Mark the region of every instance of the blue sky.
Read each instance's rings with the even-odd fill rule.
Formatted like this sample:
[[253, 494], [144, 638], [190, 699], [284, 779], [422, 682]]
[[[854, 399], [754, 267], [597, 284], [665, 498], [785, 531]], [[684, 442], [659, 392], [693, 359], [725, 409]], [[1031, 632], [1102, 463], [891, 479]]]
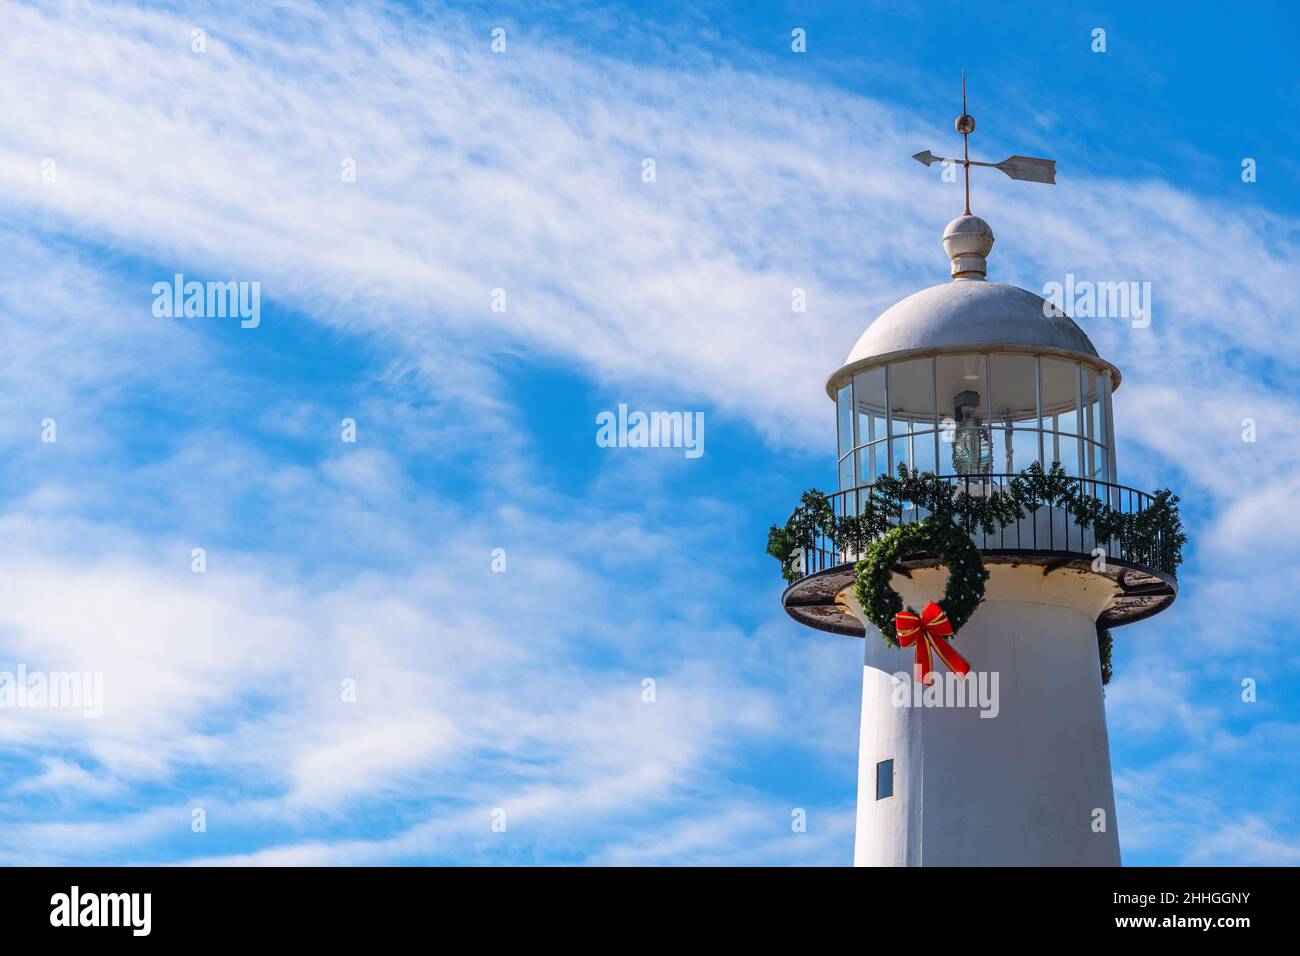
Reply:
[[[947, 278], [939, 236], [961, 197], [909, 155], [953, 150], [961, 67], [967, 67], [978, 156], [1048, 155], [1060, 162], [1055, 189], [978, 177], [973, 202], [998, 235], [990, 276], [1036, 290], [1065, 274], [1153, 283], [1152, 327], [1082, 319], [1093, 343], [1125, 373], [1114, 403], [1122, 483], [1179, 491], [1192, 540], [1173, 610], [1118, 632], [1107, 705], [1123, 854], [1127, 864], [1296, 864], [1300, 661], [1280, 620], [1300, 584], [1294, 284], [1300, 148], [1290, 107], [1300, 96], [1288, 49], [1300, 23], [1286, 5], [1138, 11], [1127, 5], [715, 5], [666, 12], [657, 6], [280, 4], [251, 14], [196, 5], [3, 5], [0, 135], [1, 362], [0, 669], [103, 671], [103, 717], [28, 709], [0, 711], [0, 862], [849, 864], [852, 854], [861, 645], [786, 620], [764, 534], [808, 486], [833, 483], [834, 413], [822, 386], [872, 318], [906, 293]], [[619, 405], [704, 412], [706, 454], [597, 447], [594, 416]], [[153, 316], [151, 286], [179, 272], [191, 279], [261, 282], [262, 322]], [[790, 313], [793, 287], [808, 289], [808, 313]], [[807, 54], [790, 52], [792, 28], [807, 29]], [[807, 810], [808, 832], [791, 833], [791, 809]], [[1242, 158], [1258, 161], [1258, 182], [1241, 182]], [[1242, 679], [1258, 680], [1258, 702], [1240, 700]], [[341, 419], [357, 421], [357, 443], [340, 441]], [[207, 572], [191, 572], [193, 548], [206, 549]], [[1107, 30], [1107, 52], [1090, 51], [1095, 27]]]

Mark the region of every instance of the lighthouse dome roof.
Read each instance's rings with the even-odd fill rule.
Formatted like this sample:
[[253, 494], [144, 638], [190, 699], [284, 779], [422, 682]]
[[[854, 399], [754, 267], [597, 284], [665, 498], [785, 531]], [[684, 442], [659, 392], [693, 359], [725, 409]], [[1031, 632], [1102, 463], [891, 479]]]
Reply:
[[845, 366], [832, 375], [827, 387], [831, 394], [847, 373], [892, 357], [923, 353], [1010, 350], [1067, 354], [1113, 370], [1118, 383], [1118, 370], [1101, 357], [1083, 330], [1069, 317], [1039, 295], [1015, 286], [985, 281], [986, 257], [994, 241], [990, 227], [980, 218], [966, 215], [952, 221], [944, 232], [944, 245], [952, 260], [953, 280], [915, 292], [884, 311], [868, 326], [846, 358]]
[[917, 291], [889, 308], [870, 324], [849, 354], [846, 363], [911, 350], [928, 349], [1018, 348], [1064, 350], [1098, 357], [1098, 353], [1082, 329], [1071, 318], [1050, 306], [1041, 296], [1015, 286], [978, 280], [956, 280]]

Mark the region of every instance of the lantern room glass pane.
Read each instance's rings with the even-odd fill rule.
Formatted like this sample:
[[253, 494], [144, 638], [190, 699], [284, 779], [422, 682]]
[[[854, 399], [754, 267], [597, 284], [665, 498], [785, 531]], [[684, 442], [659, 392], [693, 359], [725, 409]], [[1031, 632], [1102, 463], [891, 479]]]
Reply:
[[894, 434], [904, 434], [932, 427], [935, 419], [934, 358], [928, 357], [893, 363], [889, 365], [889, 392]]
[[1108, 481], [1108, 462], [1105, 448], [1098, 443], [1084, 441], [1084, 456], [1085, 476], [1100, 481]]
[[854, 457], [852, 453], [841, 459], [839, 465], [839, 489], [846, 490], [855, 487], [853, 467]]
[[991, 466], [991, 472], [997, 474], [1012, 473], [1017, 470], [1014, 461], [1014, 446], [1012, 442], [1014, 433], [1003, 428], [995, 427], [990, 429], [992, 445]]
[[991, 413], [992, 425], [1010, 429], [1038, 429], [1038, 390], [1036, 357], [1032, 355], [1010, 354], [992, 354], [990, 358], [990, 384], [992, 392]]
[[1078, 363], [1043, 356], [1041, 360], [1042, 388], [1042, 409], [1043, 427], [1048, 430], [1074, 435], [1079, 435], [1079, 393], [1080, 369]]
[[936, 462], [936, 434], [933, 430], [912, 435], [912, 459], [917, 470], [938, 473]]
[[1008, 433], [1008, 440], [1012, 453], [1007, 473], [1016, 473], [1027, 468], [1031, 465], [1039, 462], [1040, 433], [1036, 430], [1016, 428]]
[[1048, 457], [1045, 466], [1050, 468], [1051, 462], [1059, 462], [1066, 473], [1071, 476], [1081, 476], [1083, 472], [1080, 455], [1080, 450], [1081, 439], [1074, 435], [1053, 432], [1044, 434], [1045, 444], [1045, 453]]
[[[1107, 480], [1113, 483], [1118, 481], [1116, 466], [1115, 451], [1112, 438], [1113, 428], [1112, 399], [1112, 375], [1108, 372], [1104, 372], [1101, 377], [1103, 398], [1102, 405], [1102, 416], [1103, 428], [1106, 439], [1104, 443], [1107, 453]], [[1118, 502], [1111, 502], [1114, 506], [1118, 507]]]
[[940, 420], [945, 423], [944, 442], [941, 446], [941, 468], [955, 474], [987, 474], [992, 470], [993, 452], [989, 423], [988, 378], [987, 357], [979, 353], [939, 356], [936, 360], [936, 377]]
[[[1090, 479], [1105, 480], [1107, 471], [1106, 460], [1107, 456], [1103, 438], [1103, 392], [1100, 374], [1088, 365], [1081, 365], [1081, 384], [1083, 404], [1082, 430], [1086, 440], [1083, 445], [1083, 475]], [[1101, 490], [1094, 486], [1086, 490], [1094, 494]]]
[[896, 475], [900, 464], [906, 464], [910, 470], [913, 466], [911, 451], [911, 437], [905, 435], [891, 439], [892, 461], [891, 459], [890, 473]]
[[860, 446], [886, 436], [886, 373], [884, 365], [870, 370], [858, 373], [854, 378], [854, 394], [856, 409], [856, 443]]
[[1083, 387], [1084, 415], [1084, 434], [1089, 439], [1105, 446], [1106, 442], [1104, 431], [1104, 400], [1101, 374], [1087, 366], [1081, 366]]
[[859, 449], [857, 453], [858, 457], [858, 471], [860, 482], [865, 484], [874, 483], [879, 476], [889, 473], [888, 448], [886, 439], [882, 439]]
[[842, 457], [848, 454], [853, 446], [853, 413], [851, 384], [846, 384], [838, 390], [836, 399], [838, 424], [838, 454]]

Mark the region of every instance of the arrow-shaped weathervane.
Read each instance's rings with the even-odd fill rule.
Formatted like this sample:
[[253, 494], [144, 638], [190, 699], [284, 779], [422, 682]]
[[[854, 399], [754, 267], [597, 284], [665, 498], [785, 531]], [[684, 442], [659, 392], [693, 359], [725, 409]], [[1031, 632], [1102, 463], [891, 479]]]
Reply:
[[964, 145], [963, 159], [937, 157], [928, 150], [915, 154], [912, 158], [928, 166], [936, 162], [961, 164], [965, 171], [966, 202], [965, 214], [970, 215], [970, 166], [980, 166], [1000, 169], [1013, 180], [1055, 184], [1055, 160], [1015, 155], [999, 163], [993, 163], [970, 160], [968, 137], [975, 128], [975, 120], [966, 110], [965, 73], [963, 69], [962, 78], [963, 112], [955, 124], [957, 131], [963, 135]]
[[936, 157], [929, 150], [914, 154], [913, 158], [928, 166], [936, 162], [950, 162], [973, 166], [981, 166], [1000, 169], [1011, 178], [1016, 180], [1055, 184], [1055, 161], [1015, 155], [999, 163], [993, 163]]

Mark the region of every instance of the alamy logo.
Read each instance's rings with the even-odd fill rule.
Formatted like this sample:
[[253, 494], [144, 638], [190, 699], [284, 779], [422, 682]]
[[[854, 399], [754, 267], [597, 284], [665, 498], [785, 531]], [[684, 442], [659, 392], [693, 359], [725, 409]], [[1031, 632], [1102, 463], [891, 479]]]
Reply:
[[134, 936], [148, 936], [151, 931], [151, 893], [81, 893], [78, 886], [73, 885], [68, 893], [56, 893], [51, 898], [50, 925], [57, 927], [131, 927]]
[[1151, 322], [1151, 281], [1106, 281], [1076, 280], [1074, 273], [1067, 273], [1064, 282], [1046, 282], [1042, 293], [1045, 300], [1043, 311], [1046, 317], [1069, 315], [1075, 318], [1117, 318], [1130, 319], [1133, 328], [1148, 328]]
[[183, 274], [174, 274], [172, 282], [159, 281], [153, 284], [151, 293], [155, 296], [152, 309], [154, 316], [167, 318], [196, 317], [218, 318], [239, 317], [241, 329], [257, 328], [260, 323], [260, 281], [210, 281], [206, 283], [185, 280]]
[[966, 708], [979, 709], [979, 718], [996, 718], [1000, 712], [999, 675], [997, 671], [977, 672], [972, 670], [965, 677], [951, 672], [941, 674], [934, 672], [931, 683], [925, 685], [916, 675], [901, 671], [891, 675], [891, 703], [896, 708]]
[[684, 458], [691, 459], [700, 458], [704, 452], [704, 412], [654, 412], [630, 411], [625, 403], [619, 403], [617, 413], [602, 410], [596, 417], [597, 430], [596, 443], [601, 448], [684, 448]]
[[103, 672], [56, 672], [28, 671], [26, 664], [20, 664], [16, 672], [0, 671], [0, 708], [47, 709], [64, 709], [81, 710], [85, 718], [100, 718], [103, 711]]

